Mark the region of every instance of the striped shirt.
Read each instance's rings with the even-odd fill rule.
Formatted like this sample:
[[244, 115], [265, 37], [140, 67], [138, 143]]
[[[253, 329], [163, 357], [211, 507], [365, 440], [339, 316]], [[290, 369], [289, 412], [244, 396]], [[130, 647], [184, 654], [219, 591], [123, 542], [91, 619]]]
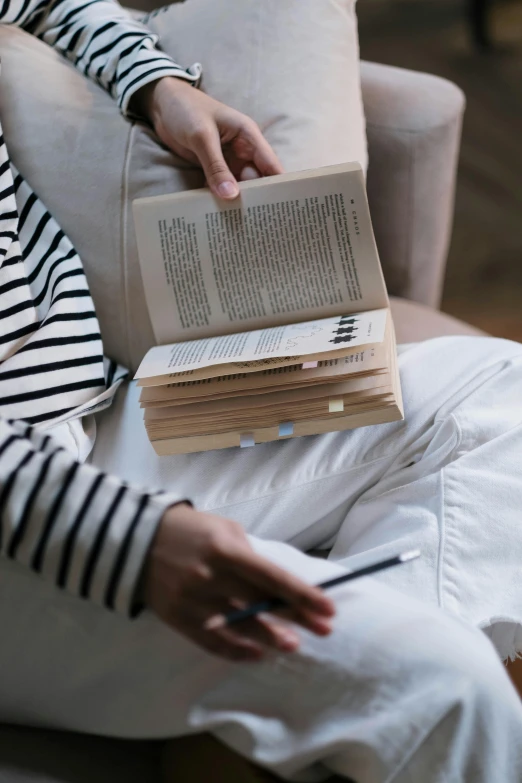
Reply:
[[[162, 514], [177, 498], [161, 493], [145, 493], [88, 465], [78, 463], [45, 432], [46, 428], [106, 407], [127, 372], [104, 356], [99, 326], [81, 262], [75, 248], [10, 161], [0, 125], [0, 555], [15, 560], [77, 596], [132, 615], [136, 586], [150, 542]], [[156, 37], [111, 0], [2, 0], [0, 23], [17, 25], [58, 50], [82, 72], [111, 94], [125, 115], [135, 91], [162, 76], [172, 75], [196, 84], [200, 76], [199, 64], [184, 70], [158, 49]]]

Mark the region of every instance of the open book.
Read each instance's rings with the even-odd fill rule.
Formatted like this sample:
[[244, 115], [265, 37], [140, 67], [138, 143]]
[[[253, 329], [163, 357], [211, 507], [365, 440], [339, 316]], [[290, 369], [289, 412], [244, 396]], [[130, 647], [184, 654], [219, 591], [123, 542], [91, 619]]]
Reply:
[[146, 354], [136, 374], [147, 432], [157, 453], [163, 455], [238, 446], [347, 429], [401, 419], [403, 415], [393, 325], [370, 218], [363, 175], [359, 164], [345, 164], [240, 183], [240, 197], [232, 202], [220, 202], [206, 189], [135, 200], [133, 206], [140, 263], [148, 307], [158, 345]]

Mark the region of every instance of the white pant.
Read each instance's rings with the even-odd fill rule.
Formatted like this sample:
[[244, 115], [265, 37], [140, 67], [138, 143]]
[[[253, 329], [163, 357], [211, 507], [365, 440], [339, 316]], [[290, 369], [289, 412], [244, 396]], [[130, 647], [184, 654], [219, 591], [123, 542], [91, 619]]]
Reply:
[[[157, 458], [145, 438], [135, 387], [120, 395], [113, 409], [98, 415], [98, 435], [90, 460], [131, 480], [181, 491], [199, 506], [241, 520], [259, 551], [312, 582], [324, 579], [350, 564], [415, 545], [422, 547], [422, 559], [337, 590], [338, 613], [333, 636], [321, 640], [305, 633], [299, 654], [272, 656], [262, 664], [236, 665], [214, 659], [173, 633], [147, 612], [133, 623], [62, 594], [13, 564], [0, 573], [1, 670], [10, 674], [0, 685], [0, 719], [128, 737], [170, 737], [208, 729], [242, 754], [289, 778], [320, 781], [333, 771], [362, 783], [456, 781], [518, 783], [522, 778], [522, 706], [489, 639], [473, 626], [486, 626], [503, 656], [522, 649], [518, 636], [522, 618], [519, 583], [522, 493], [522, 346], [486, 338], [443, 338], [408, 347], [399, 356], [407, 420], [373, 428], [204, 454]], [[313, 559], [297, 550], [333, 545], [329, 560]]]
[[[0, 720], [128, 737], [169, 737], [208, 729], [240, 752], [287, 777], [318, 781], [334, 770], [361, 783], [521, 783], [522, 714], [519, 701], [489, 640], [473, 626], [486, 625], [503, 657], [522, 649], [519, 573], [520, 566], [521, 348], [512, 343], [475, 339], [436, 340], [409, 349], [400, 360], [407, 411], [406, 423], [223, 452], [158, 459], [147, 441], [133, 387], [119, 394], [115, 406], [98, 418], [98, 438], [91, 459], [104, 468], [146, 484], [180, 489], [198, 505], [241, 520], [265, 554], [309, 580], [325, 579], [347, 563], [419, 544], [423, 559], [337, 591], [339, 611], [333, 636], [320, 640], [303, 633], [302, 651], [257, 665], [234, 665], [210, 658], [146, 613], [133, 623], [64, 594], [8, 560], [0, 568]], [[153, 340], [137, 263], [130, 213], [131, 199], [201, 185], [199, 172], [180, 165], [139, 126], [131, 132], [102, 95], [39, 47], [31, 66], [27, 41], [12, 73], [17, 73], [16, 101], [10, 102], [10, 149], [21, 169], [77, 247], [85, 265], [109, 355], [133, 367]], [[177, 3], [151, 21], [165, 48], [183, 63], [204, 59], [206, 89], [214, 96], [255, 117], [289, 171], [366, 157], [353, 2], [210, 2]], [[55, 433], [82, 459], [92, 444], [78, 422]], [[329, 561], [313, 559], [280, 541], [305, 549], [334, 544]], [[69, 144], [56, 145], [54, 100]], [[43, 66], [47, 79], [34, 78]]]
[[522, 345], [489, 338], [451, 337], [415, 344], [401, 348], [400, 365], [406, 415], [404, 422], [261, 445], [248, 449], [233, 449], [170, 457], [157, 457], [147, 439], [138, 402], [138, 388], [133, 384], [117, 399], [115, 407], [99, 417], [99, 431], [91, 460], [128, 480], [173, 491], [191, 499], [198, 508], [237, 519], [251, 535], [287, 542], [302, 550], [332, 547], [329, 559], [352, 566], [414, 546], [422, 548], [423, 558], [405, 567], [382, 572], [378, 580], [443, 609], [476, 626], [489, 628], [502, 658], [515, 657], [522, 649], [522, 592], [519, 579], [522, 544]]

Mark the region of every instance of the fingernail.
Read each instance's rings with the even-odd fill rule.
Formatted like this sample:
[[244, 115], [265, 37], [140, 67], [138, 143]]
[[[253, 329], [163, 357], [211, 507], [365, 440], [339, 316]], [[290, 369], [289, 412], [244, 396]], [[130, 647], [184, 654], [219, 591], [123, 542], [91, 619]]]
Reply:
[[281, 645], [283, 649], [290, 650], [294, 650], [299, 644], [299, 637], [292, 633], [284, 633], [281, 637]]
[[227, 199], [234, 198], [239, 194], [238, 186], [234, 183], [229, 181], [225, 181], [220, 183], [217, 189], [220, 196]]
[[324, 634], [325, 635], [329, 635], [332, 631], [333, 629], [331, 623], [327, 622], [323, 622], [319, 624], [320, 632]]
[[223, 615], [215, 615], [205, 621], [203, 625], [203, 629], [209, 631], [218, 630], [226, 625], [226, 621]]
[[240, 176], [240, 181], [246, 181], [261, 178], [261, 175], [257, 169], [254, 166], [248, 165], [242, 169]]

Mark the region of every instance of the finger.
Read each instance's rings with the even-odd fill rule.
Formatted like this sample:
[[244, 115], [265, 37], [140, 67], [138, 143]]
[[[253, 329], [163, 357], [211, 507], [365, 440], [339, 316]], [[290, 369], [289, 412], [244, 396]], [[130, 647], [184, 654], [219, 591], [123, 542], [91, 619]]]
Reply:
[[258, 644], [263, 648], [268, 648], [283, 652], [294, 652], [299, 646], [299, 636], [294, 630], [281, 623], [267, 617], [258, 616], [244, 621], [234, 626], [223, 626], [214, 632], [230, 643], [241, 645], [245, 642]]
[[[332, 624], [329, 618], [325, 617], [298, 607], [289, 607], [277, 610], [273, 613], [256, 615], [256, 617], [266, 619], [264, 621], [273, 622], [275, 617], [280, 617], [284, 619], [295, 623], [315, 634], [321, 636], [328, 636], [332, 631]], [[216, 630], [227, 627], [228, 611], [211, 615], [204, 623], [205, 630]], [[234, 608], [243, 609], [247, 606], [243, 603], [237, 605], [233, 603]], [[241, 628], [244, 620], [236, 624]], [[235, 624], [231, 627], [236, 628]]]
[[[220, 572], [219, 578], [213, 585], [214, 596], [218, 595], [229, 602], [232, 607], [242, 609], [251, 604], [266, 600], [267, 596], [266, 591], [233, 574], [234, 573]], [[276, 614], [297, 623], [303, 627], [318, 635], [328, 635], [331, 631], [330, 618], [309, 609], [305, 606], [297, 605], [277, 612]], [[226, 607], [223, 614], [214, 615], [213, 627], [222, 627], [226, 625], [225, 616], [231, 609]], [[208, 589], [208, 585], [204, 585], [204, 590]], [[200, 596], [205, 600], [207, 596]]]
[[[227, 614], [235, 609], [243, 609], [252, 598], [252, 590], [244, 590], [234, 589], [234, 596], [242, 593], [249, 596], [249, 600], [235, 598], [230, 600], [227, 593], [220, 601], [216, 596], [211, 599], [191, 595], [190, 607], [185, 606], [182, 612], [178, 614], [186, 626], [195, 626], [212, 633], [224, 633], [228, 641], [232, 640], [255, 642], [278, 650], [289, 651], [296, 649], [299, 643], [299, 637], [295, 631], [276, 618], [263, 615], [257, 615], [233, 626], [227, 626], [225, 619]], [[260, 598], [256, 593], [255, 598]]]
[[[266, 593], [250, 581], [242, 577], [235, 574], [230, 568], [219, 569], [219, 575], [214, 581], [212, 585], [212, 589], [214, 597], [224, 599], [227, 603], [244, 605], [264, 600], [266, 599]], [[209, 586], [202, 586], [208, 588]]]
[[[243, 169], [251, 166], [257, 172], [253, 164], [247, 163], [243, 160], [237, 157], [230, 145], [223, 145], [223, 153], [230, 170], [238, 182], [240, 180]], [[257, 176], [261, 176], [259, 172]]]
[[226, 640], [228, 644], [238, 645], [242, 649], [253, 644], [259, 646], [272, 648], [284, 652], [294, 651], [299, 645], [299, 637], [296, 632], [281, 621], [267, 616], [258, 616], [250, 618], [232, 627], [220, 622], [216, 625], [215, 620], [223, 617], [233, 608], [244, 607], [246, 602], [235, 600], [231, 602], [226, 599], [221, 600], [213, 599], [204, 603], [200, 600], [192, 599], [189, 606], [185, 605], [182, 611], [178, 613], [178, 619], [186, 629], [193, 629], [199, 632], [203, 631], [210, 634], [216, 634]]
[[328, 636], [332, 631], [332, 624], [331, 619], [301, 607], [276, 610], [275, 615], [294, 622], [315, 634], [321, 636]]
[[228, 145], [223, 148], [225, 158], [230, 169], [238, 181], [244, 181], [261, 178], [261, 174], [253, 164], [237, 157], [230, 145]]
[[[235, 146], [237, 150], [237, 155], [244, 160], [249, 160], [253, 162], [257, 170], [264, 176], [269, 176], [283, 173], [284, 169], [279, 159], [259, 128], [255, 123], [248, 123], [243, 126], [241, 130], [238, 142]], [[241, 138], [247, 143], [241, 144]]]
[[257, 660], [263, 655], [263, 644], [240, 633], [234, 635], [208, 630], [204, 627], [206, 620], [217, 613], [226, 611], [223, 602], [209, 602], [205, 605], [198, 601], [194, 602], [184, 602], [183, 607], [178, 609], [167, 618], [167, 622], [178, 632], [182, 634], [212, 654], [232, 660]]
[[246, 181], [254, 179], [259, 179], [261, 176], [260, 172], [252, 165], [245, 165], [241, 170], [239, 176], [240, 181]]
[[197, 632], [198, 636], [208, 649], [216, 650], [220, 648], [222, 654], [226, 652], [227, 656], [237, 660], [243, 657], [259, 659], [268, 648], [278, 652], [289, 653], [297, 650], [300, 642], [298, 634], [288, 627], [267, 618], [258, 617], [247, 620], [235, 627], [222, 626], [214, 630], [205, 628]]
[[230, 553], [229, 566], [234, 572], [255, 585], [266, 593], [266, 597], [280, 598], [289, 603], [291, 607], [299, 607], [326, 617], [332, 617], [335, 613], [335, 606], [329, 597], [319, 588], [308, 584], [249, 549], [241, 547], [235, 554]]
[[208, 652], [219, 657], [236, 662], [244, 662], [260, 660], [263, 656], [264, 652], [263, 647], [259, 644], [240, 638], [229, 639], [226, 635], [208, 632], [200, 629], [192, 629], [185, 633], [191, 640]]
[[[258, 588], [245, 580], [226, 570], [220, 569], [219, 578], [215, 578], [210, 582], [200, 582], [185, 586], [183, 593], [184, 608], [179, 608], [179, 613], [187, 622], [192, 617], [203, 623], [207, 618], [219, 615], [224, 621], [225, 615], [237, 609], [242, 609], [249, 605], [265, 599], [266, 595]], [[225, 625], [225, 621], [216, 625]]]
[[239, 195], [238, 185], [224, 158], [218, 131], [216, 127], [211, 127], [200, 132], [193, 137], [193, 148], [204, 171], [208, 185], [215, 195], [223, 199], [233, 199]]

